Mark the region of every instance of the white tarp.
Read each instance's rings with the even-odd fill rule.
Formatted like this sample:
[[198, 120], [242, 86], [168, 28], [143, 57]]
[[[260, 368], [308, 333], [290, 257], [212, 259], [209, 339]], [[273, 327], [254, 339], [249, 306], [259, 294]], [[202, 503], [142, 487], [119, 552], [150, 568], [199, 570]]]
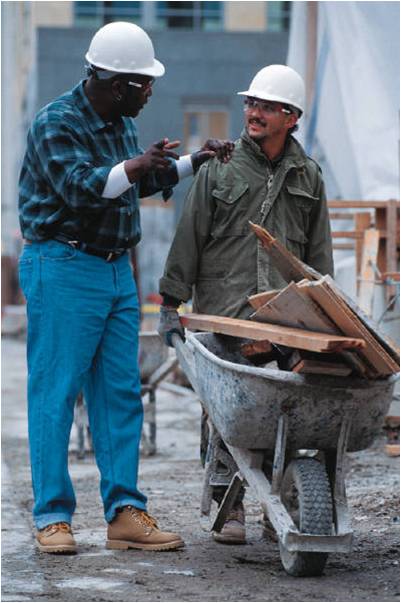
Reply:
[[[385, 200], [399, 197], [399, 83], [400, 59], [399, 36], [399, 2], [328, 2], [318, 2], [316, 70], [314, 93], [312, 102], [298, 136], [309, 154], [319, 162], [323, 170], [329, 199], [340, 198], [350, 200]], [[288, 59], [287, 63], [305, 77], [307, 57], [307, 2], [293, 2]]]

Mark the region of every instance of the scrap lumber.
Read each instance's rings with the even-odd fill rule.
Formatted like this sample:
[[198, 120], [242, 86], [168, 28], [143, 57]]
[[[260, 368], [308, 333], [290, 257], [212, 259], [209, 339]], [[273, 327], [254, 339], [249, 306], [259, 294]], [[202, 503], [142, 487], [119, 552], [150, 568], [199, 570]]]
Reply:
[[299, 328], [324, 333], [341, 335], [341, 333], [338, 328], [313, 300], [300, 289], [297, 286], [293, 281], [272, 299], [258, 309], [251, 315], [251, 319], [262, 322], [267, 322], [295, 328]]
[[315, 374], [323, 374], [337, 376], [347, 376], [351, 374], [353, 370], [353, 367], [343, 363], [338, 355], [332, 354], [319, 354], [298, 350], [294, 350], [292, 354], [286, 359], [286, 370], [300, 373]]
[[371, 318], [364, 313], [353, 300], [342, 291], [335, 282], [328, 274], [324, 278], [327, 283], [334, 292], [337, 295], [343, 299], [353, 314], [362, 322], [365, 327], [393, 359], [397, 363], [398, 369], [400, 362], [400, 353], [399, 349], [391, 338], [381, 332], [379, 325]]
[[243, 356], [253, 363], [258, 365], [265, 364], [272, 361], [276, 359], [278, 353], [276, 348], [273, 347], [270, 341], [266, 340], [265, 341], [254, 341], [250, 343], [245, 343], [240, 346], [240, 352], [242, 356]]
[[257, 340], [268, 340], [272, 343], [280, 344], [294, 348], [320, 352], [337, 352], [346, 349], [363, 349], [365, 345], [363, 339], [315, 332], [264, 323], [258, 323], [251, 321], [218, 316], [198, 314], [185, 314], [180, 317], [182, 325], [191, 330], [198, 330]]
[[251, 228], [255, 233], [261, 242], [263, 247], [266, 249], [274, 262], [276, 267], [286, 282], [296, 281], [297, 282], [303, 279], [314, 280], [318, 280], [322, 275], [309, 266], [305, 264], [286, 249], [284, 245], [270, 234], [267, 230], [262, 227], [251, 222], [249, 222]]
[[272, 290], [265, 292], [259, 293], [248, 297], [248, 303], [256, 310], [275, 297], [282, 290]]
[[272, 352], [273, 348], [271, 342], [267, 340], [257, 341], [250, 343], [242, 344], [240, 347], [241, 354], [246, 357], [250, 357], [255, 355], [268, 353]]
[[318, 281], [312, 282], [307, 285], [303, 284], [301, 287], [307, 290], [312, 298], [332, 320], [338, 327], [343, 334], [352, 337], [363, 339], [367, 345], [363, 348], [359, 350], [359, 353], [368, 364], [369, 368], [369, 376], [386, 376], [398, 372], [399, 368], [397, 364], [353, 312], [348, 306], [342, 297], [336, 293], [330, 285], [326, 276]]
[[358, 295], [358, 301], [360, 308], [370, 316], [373, 314], [373, 305], [375, 286], [376, 275], [375, 274], [375, 268], [377, 265], [377, 259], [379, 246], [380, 234], [378, 230], [373, 228], [369, 228], [364, 232], [362, 252], [361, 269], [359, 280]]
[[293, 367], [292, 371], [296, 373], [309, 374], [319, 374], [335, 376], [348, 376], [352, 373], [352, 368], [342, 363], [322, 362], [314, 360], [303, 359], [299, 362]]

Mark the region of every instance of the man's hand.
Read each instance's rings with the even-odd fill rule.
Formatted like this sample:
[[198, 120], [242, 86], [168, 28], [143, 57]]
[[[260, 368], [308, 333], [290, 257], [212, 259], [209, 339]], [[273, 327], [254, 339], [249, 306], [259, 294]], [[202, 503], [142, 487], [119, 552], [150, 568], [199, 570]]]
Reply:
[[181, 325], [177, 309], [176, 307], [162, 305], [160, 308], [160, 314], [159, 323], [157, 331], [167, 346], [173, 347], [171, 338], [174, 333], [176, 333], [180, 336], [183, 341], [185, 341], [185, 333], [184, 329]]
[[192, 154], [191, 158], [194, 171], [197, 171], [201, 164], [209, 159], [216, 156], [222, 163], [228, 163], [231, 159], [234, 148], [234, 143], [228, 140], [208, 139], [200, 150]]
[[169, 157], [176, 160], [180, 157], [171, 150], [181, 145], [179, 140], [170, 142], [168, 138], [164, 138], [158, 142], [151, 145], [147, 151], [140, 156], [125, 161], [124, 166], [128, 179], [132, 183], [138, 180], [140, 177], [149, 172], [157, 170], [162, 171], [170, 167]]

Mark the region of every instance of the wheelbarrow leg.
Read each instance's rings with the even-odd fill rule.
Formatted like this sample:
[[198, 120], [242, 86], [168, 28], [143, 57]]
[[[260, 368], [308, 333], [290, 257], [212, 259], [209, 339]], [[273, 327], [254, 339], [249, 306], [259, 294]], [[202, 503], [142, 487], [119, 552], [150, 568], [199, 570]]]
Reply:
[[333, 498], [334, 506], [334, 517], [337, 534], [343, 534], [352, 532], [349, 516], [347, 504], [345, 482], [345, 458], [349, 436], [352, 424], [352, 417], [345, 415], [342, 422], [338, 443], [337, 451]]
[[245, 483], [245, 481], [240, 472], [234, 473], [234, 475], [221, 503], [219, 507], [211, 529], [213, 531], [220, 532], [224, 525], [225, 521], [233, 506], [235, 502], [237, 496], [241, 488]]
[[[205, 464], [205, 469], [201, 502], [201, 527], [207, 531], [211, 529], [210, 515], [213, 496], [213, 488], [217, 486], [224, 486], [230, 488], [232, 484], [234, 475], [238, 470], [236, 463], [228, 453], [221, 448], [222, 439], [210, 420], [208, 421], [209, 429], [209, 438]], [[227, 514], [231, 507], [229, 509], [226, 502]], [[235, 481], [235, 489], [237, 489], [237, 484]]]

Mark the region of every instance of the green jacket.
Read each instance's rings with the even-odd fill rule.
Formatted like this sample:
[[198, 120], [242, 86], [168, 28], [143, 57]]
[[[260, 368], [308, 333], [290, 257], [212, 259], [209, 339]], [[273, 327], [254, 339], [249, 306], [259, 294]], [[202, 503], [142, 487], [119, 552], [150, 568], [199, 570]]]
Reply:
[[246, 298], [258, 292], [284, 287], [286, 283], [272, 264], [269, 256], [249, 227], [249, 220], [263, 226], [301, 260], [323, 274], [333, 274], [332, 244], [324, 186], [319, 166], [305, 154], [300, 144], [290, 136], [280, 161], [272, 165], [255, 142], [244, 131], [236, 143], [231, 162], [224, 164], [213, 158], [201, 167], [188, 194], [160, 283], [160, 292], [184, 301], [193, 298], [193, 308], [195, 312], [235, 317], [248, 318], [252, 310]]

